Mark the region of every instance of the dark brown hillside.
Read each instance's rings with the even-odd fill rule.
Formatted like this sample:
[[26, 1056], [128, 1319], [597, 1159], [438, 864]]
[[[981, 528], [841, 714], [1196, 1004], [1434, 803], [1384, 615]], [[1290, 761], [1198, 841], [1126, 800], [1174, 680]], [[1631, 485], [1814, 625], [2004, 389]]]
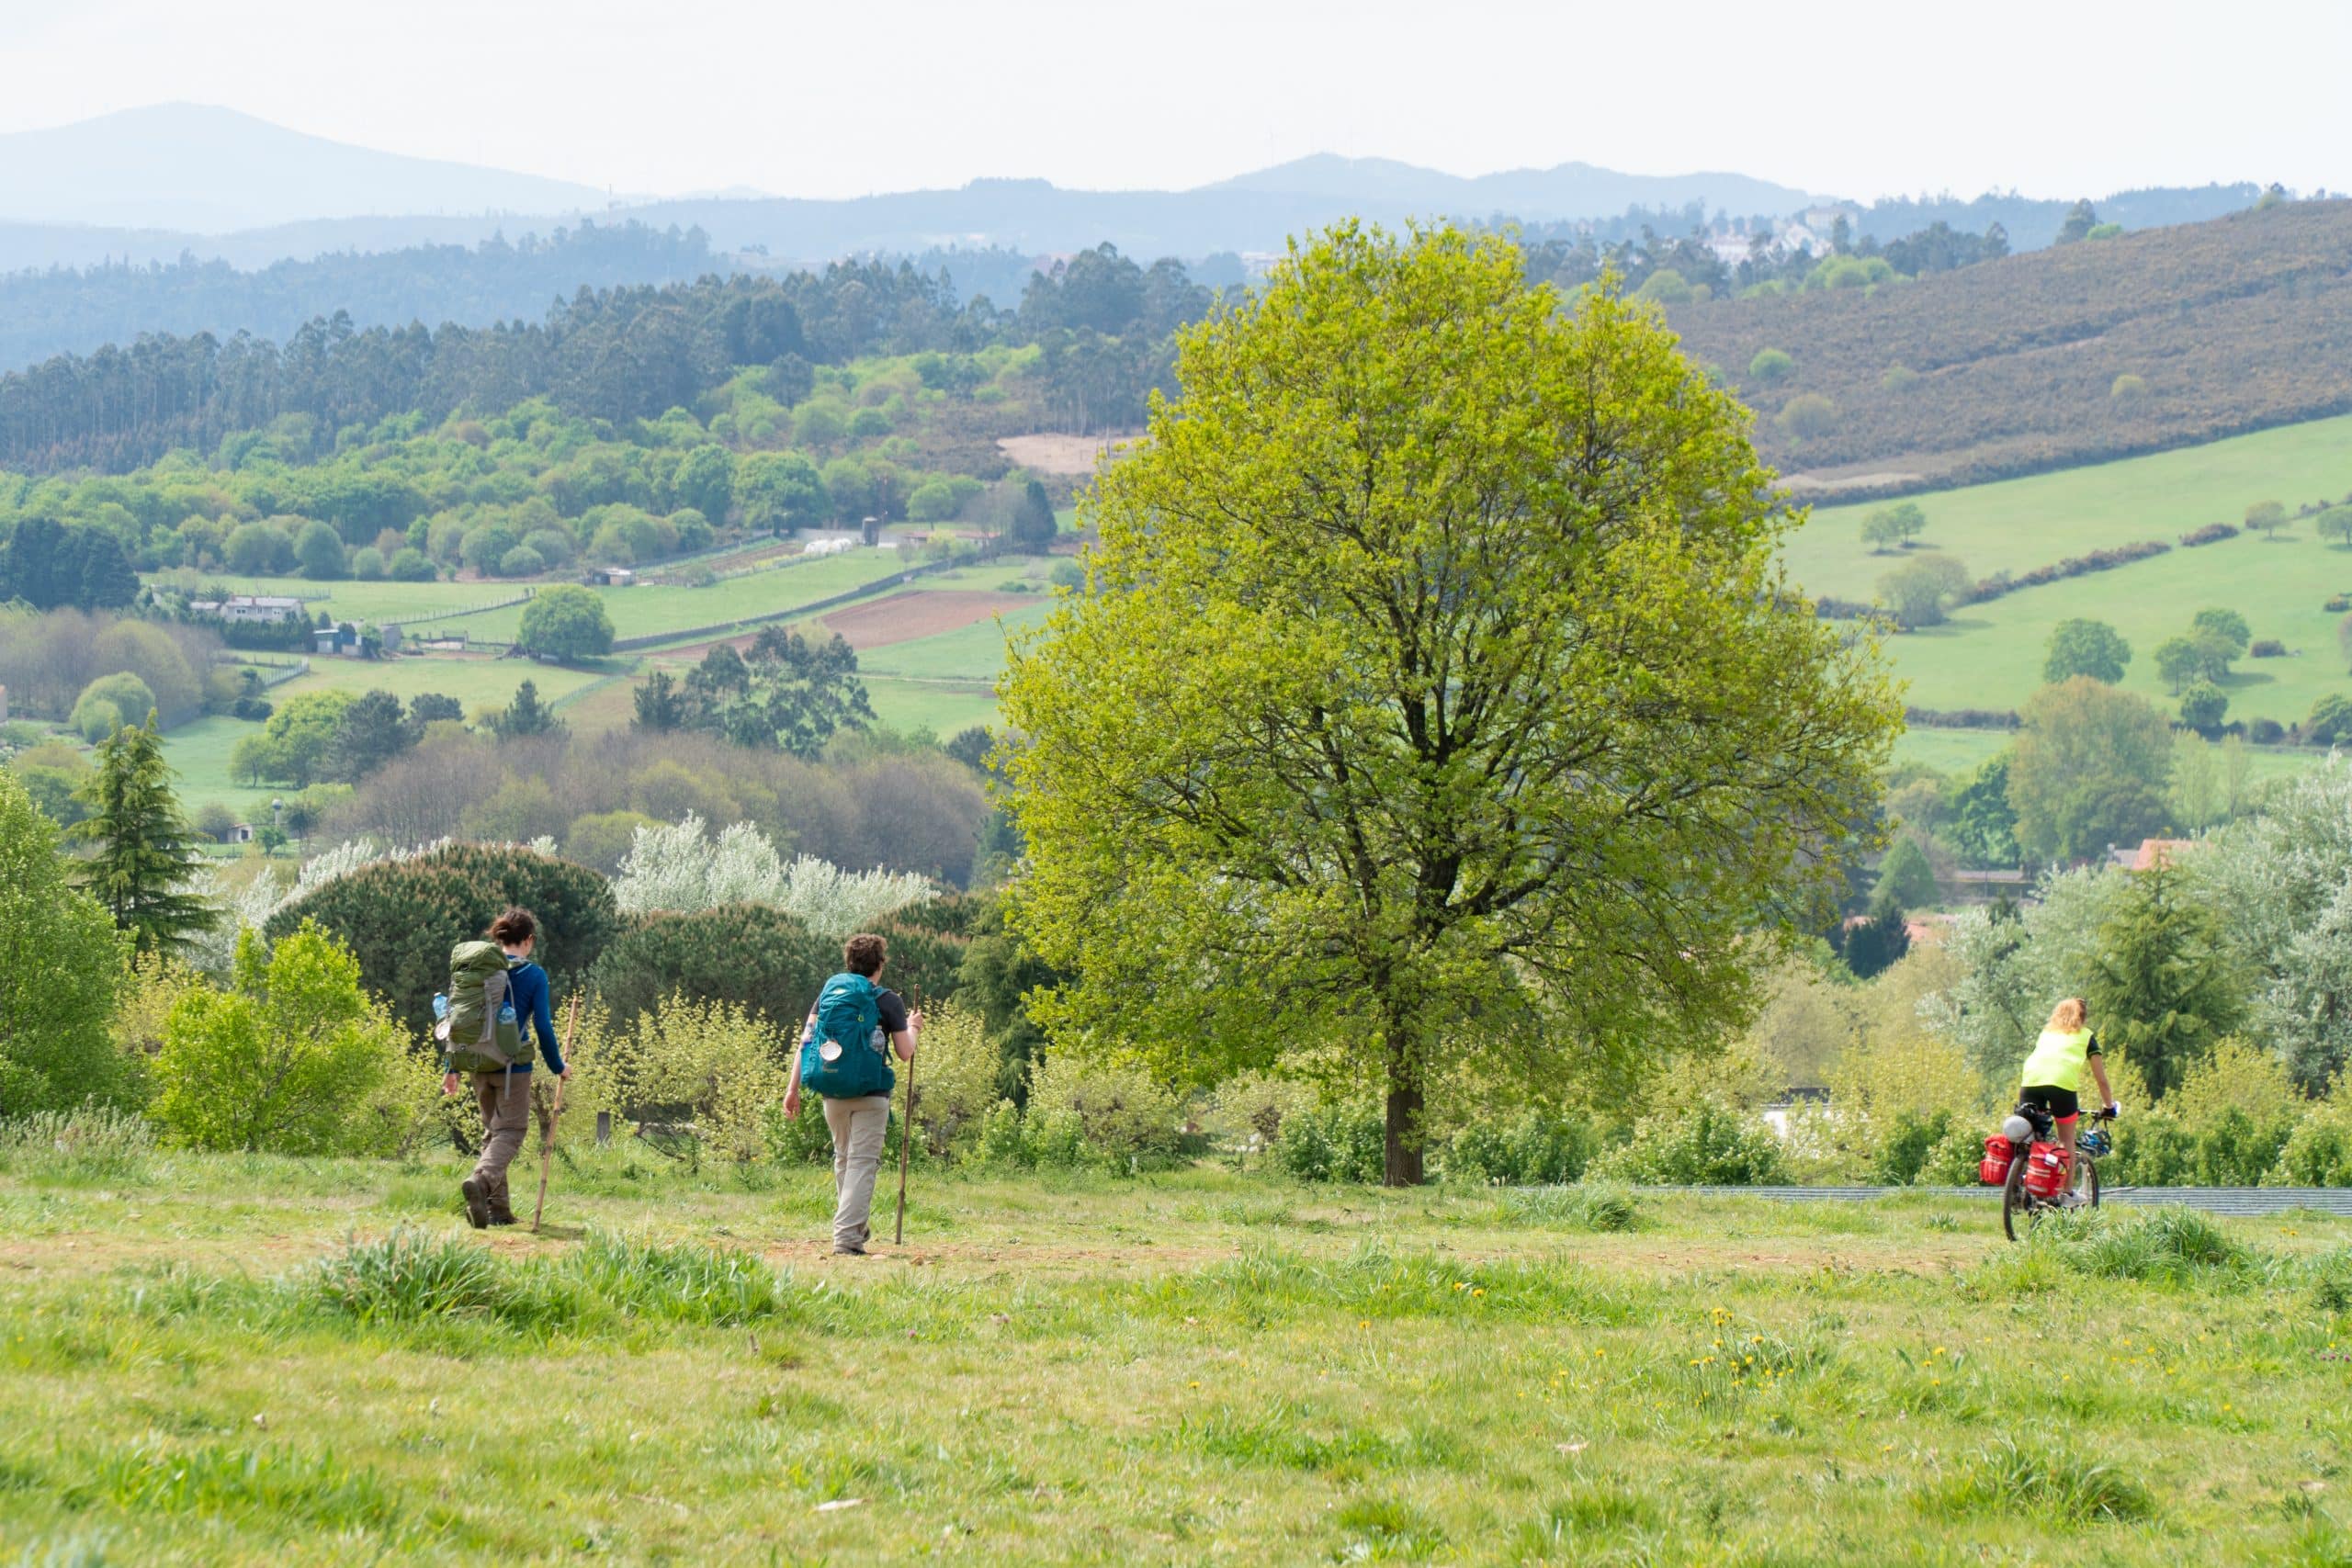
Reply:
[[[1723, 373], [1758, 411], [1758, 447], [1801, 489], [1881, 490], [1971, 482], [2210, 440], [2246, 430], [2352, 411], [2352, 200], [2292, 203], [2213, 220], [2040, 251], [1863, 293], [1841, 290], [1690, 305], [1671, 313], [1689, 352]], [[1806, 393], [1826, 397], [1835, 409], [1825, 432], [1799, 440], [1779, 416]], [[1794, 373], [1762, 385], [1748, 375], [1751, 359], [1768, 346], [1792, 355]], [[2117, 394], [2123, 375], [2145, 384]]]

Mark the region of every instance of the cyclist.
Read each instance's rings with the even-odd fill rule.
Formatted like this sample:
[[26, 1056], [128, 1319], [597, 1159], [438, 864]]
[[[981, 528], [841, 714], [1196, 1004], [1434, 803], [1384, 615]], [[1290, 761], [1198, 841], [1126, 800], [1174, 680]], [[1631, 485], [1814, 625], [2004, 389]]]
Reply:
[[2120, 1112], [2106, 1075], [2102, 1052], [2096, 1033], [2089, 1028], [2086, 1003], [2080, 998], [2063, 998], [2053, 1010], [2021, 1072], [2021, 1103], [2037, 1107], [2051, 1115], [2066, 1157], [2071, 1164], [2075, 1150], [2080, 1106], [2078, 1089], [2083, 1068], [2086, 1062], [2095, 1078], [2100, 1100], [2110, 1117]]

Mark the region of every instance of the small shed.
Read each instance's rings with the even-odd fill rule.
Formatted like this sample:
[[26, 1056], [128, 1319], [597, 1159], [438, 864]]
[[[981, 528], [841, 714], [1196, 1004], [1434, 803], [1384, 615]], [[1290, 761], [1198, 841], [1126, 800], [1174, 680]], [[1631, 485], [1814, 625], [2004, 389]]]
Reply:
[[617, 567], [594, 567], [586, 571], [583, 580], [588, 586], [631, 587], [636, 581], [636, 574], [632, 569]]

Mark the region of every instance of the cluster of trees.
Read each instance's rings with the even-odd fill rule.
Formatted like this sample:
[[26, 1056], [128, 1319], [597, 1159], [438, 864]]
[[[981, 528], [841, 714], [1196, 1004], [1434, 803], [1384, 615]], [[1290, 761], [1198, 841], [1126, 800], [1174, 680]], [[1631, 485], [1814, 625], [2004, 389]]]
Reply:
[[809, 762], [776, 748], [754, 749], [691, 730], [660, 732], [628, 729], [584, 739], [551, 725], [526, 735], [513, 721], [520, 697], [494, 725], [431, 727], [418, 741], [356, 784], [314, 802], [318, 837], [417, 845], [449, 837], [503, 842], [553, 839], [567, 857], [605, 872], [618, 867], [639, 827], [695, 816], [708, 822], [750, 822], [782, 849], [851, 868], [914, 871], [953, 886], [968, 884], [1001, 842], [977, 771], [918, 737], [898, 738], [881, 730], [838, 735], [824, 762]]
[[[2102, 243], [2061, 245], [2002, 264], [1928, 276], [1904, 288], [1803, 290], [1781, 297], [1695, 302], [1674, 319], [1690, 354], [1734, 375], [1767, 346], [1801, 346], [1800, 372], [1777, 380], [1742, 379], [1741, 394], [1759, 411], [1758, 443], [1766, 460], [1786, 464], [1801, 441], [1806, 467], [1892, 462], [1941, 482], [1968, 482], [2207, 440], [2238, 431], [2342, 412], [2344, 389], [2324, 368], [2352, 353], [2352, 281], [2317, 263], [2352, 243], [2352, 204], [2303, 202]], [[1839, 411], [1833, 427], [1808, 434], [1782, 430], [1774, 421], [1793, 398], [1822, 396]], [[1924, 371], [1935, 373], [1933, 398], [1888, 393]], [[2114, 397], [2118, 376], [2140, 378], [2138, 396]], [[2064, 357], [2039, 351], [2055, 341], [2074, 345]]]
[[636, 690], [633, 728], [649, 735], [694, 730], [724, 738], [737, 746], [778, 750], [807, 761], [820, 761], [837, 732], [867, 730], [876, 721], [853, 649], [837, 633], [820, 640], [795, 629], [773, 625], [763, 628], [741, 653], [730, 643], [718, 643], [682, 682], [659, 670]]
[[39, 615], [0, 609], [0, 686], [7, 687], [12, 712], [70, 723], [74, 710], [99, 683], [112, 679], [133, 682], [145, 700], [125, 717], [142, 722], [153, 706], [167, 728], [208, 712], [232, 711], [237, 702], [252, 700], [256, 687], [251, 671], [222, 667], [215, 661], [223, 645], [208, 628], [67, 609]]
[[1871, 547], [1872, 553], [1885, 553], [1893, 548], [1906, 547], [1926, 528], [1928, 520], [1923, 510], [1914, 502], [1905, 501], [1888, 507], [1874, 510], [1865, 517], [1860, 532], [1863, 542]]
[[100, 530], [62, 527], [54, 519], [34, 516], [18, 520], [0, 545], [0, 602], [21, 601], [38, 611], [69, 607], [86, 611], [126, 608], [138, 600], [140, 586], [130, 558], [117, 536]]
[[1115, 379], [1130, 413], [1164, 369], [1168, 331], [1207, 311], [1212, 298], [1171, 261], [1143, 270], [1106, 247], [1077, 257], [1033, 283], [1017, 309], [1001, 311], [983, 298], [960, 305], [946, 276], [869, 261], [777, 277], [704, 276], [689, 283], [582, 288], [538, 321], [503, 321], [494, 326], [357, 325], [347, 310], [309, 319], [278, 344], [241, 331], [227, 338], [155, 333], [0, 376], [0, 464], [44, 472], [83, 467], [119, 473], [183, 448], [211, 452], [235, 433], [266, 429], [288, 414], [307, 416], [331, 441], [343, 431], [412, 413], [432, 427], [464, 409], [496, 413], [539, 396], [572, 416], [616, 422], [657, 419], [668, 409], [687, 408], [747, 367], [758, 370], [782, 402], [799, 401], [815, 366], [842, 366], [876, 355], [969, 355], [991, 346], [1041, 345], [1049, 397], [1058, 378]]

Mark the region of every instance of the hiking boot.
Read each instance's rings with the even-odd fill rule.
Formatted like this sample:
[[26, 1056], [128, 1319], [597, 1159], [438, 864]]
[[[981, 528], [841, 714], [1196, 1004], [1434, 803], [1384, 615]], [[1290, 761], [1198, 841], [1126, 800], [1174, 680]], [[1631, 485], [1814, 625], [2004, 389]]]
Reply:
[[848, 1246], [844, 1247], [836, 1247], [833, 1250], [833, 1256], [860, 1257], [867, 1256], [866, 1249], [862, 1246]]
[[469, 1177], [461, 1182], [460, 1189], [469, 1220], [474, 1229], [487, 1228], [492, 1222], [486, 1184], [476, 1178]]
[[489, 1224], [493, 1227], [516, 1225], [519, 1222], [515, 1215], [510, 1213], [493, 1213], [490, 1217]]

